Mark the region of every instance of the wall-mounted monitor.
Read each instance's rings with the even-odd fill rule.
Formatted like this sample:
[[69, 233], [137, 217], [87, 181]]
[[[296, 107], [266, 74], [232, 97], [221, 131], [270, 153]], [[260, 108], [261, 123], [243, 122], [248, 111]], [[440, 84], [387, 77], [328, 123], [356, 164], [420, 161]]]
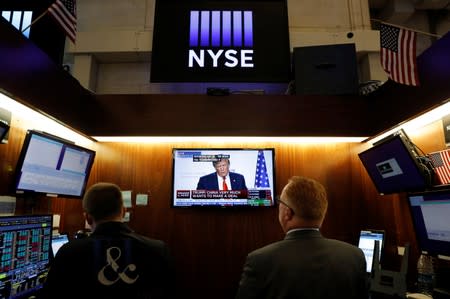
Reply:
[[408, 198], [413, 222], [418, 243], [421, 250], [433, 255], [441, 255], [450, 257], [450, 189], [445, 190], [433, 191], [408, 194]]
[[156, 0], [151, 62], [151, 82], [283, 82], [288, 83], [290, 79], [290, 50], [288, 16], [286, 0], [238, 0], [232, 1], [206, 0]]
[[389, 194], [403, 192], [419, 191], [427, 189], [433, 184], [434, 174], [433, 169], [429, 167], [431, 165], [426, 163], [427, 158], [418, 156], [409, 138], [401, 130], [376, 144], [367, 150], [359, 153], [359, 157], [363, 165], [367, 171], [377, 190], [381, 194]]
[[1, 258], [0, 267], [0, 298], [10, 299], [29, 298], [36, 295], [42, 287], [47, 275], [49, 267], [51, 252], [52, 215], [23, 215], [21, 216], [14, 216], [0, 217], [0, 254]]
[[9, 130], [10, 126], [6, 123], [0, 120], [0, 142], [1, 144], [3, 140], [7, 134]]
[[95, 156], [95, 151], [77, 145], [64, 139], [46, 133], [30, 130], [27, 132], [17, 164], [14, 190], [18, 194], [32, 194], [37, 193], [46, 194], [50, 196], [58, 196], [79, 198], [83, 196], [94, 160]]
[[274, 170], [275, 154], [274, 149], [223, 149], [203, 148], [187, 149], [179, 148], [173, 150], [172, 207], [271, 207], [275, 205], [275, 175]]

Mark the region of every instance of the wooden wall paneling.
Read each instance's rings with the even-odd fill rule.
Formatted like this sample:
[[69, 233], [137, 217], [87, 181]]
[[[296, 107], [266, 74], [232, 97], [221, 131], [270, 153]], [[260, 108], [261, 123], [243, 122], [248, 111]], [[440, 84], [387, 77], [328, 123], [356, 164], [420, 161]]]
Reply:
[[77, 198], [51, 198], [51, 204], [52, 214], [60, 214], [60, 220], [59, 233], [67, 233], [69, 236], [69, 238], [73, 238], [76, 232], [80, 230], [84, 230], [85, 224], [82, 207], [82, 200]]
[[[326, 187], [328, 194], [329, 206], [327, 216], [324, 223], [324, 230], [328, 232], [329, 236], [351, 243], [355, 245], [363, 219], [360, 212], [363, 206], [363, 199], [358, 192], [355, 197], [354, 189], [359, 189], [361, 182], [352, 180], [355, 169], [352, 166], [351, 154], [355, 145], [347, 144], [332, 144], [320, 149], [322, 149], [321, 155], [317, 157], [319, 164], [322, 160], [326, 163], [324, 168], [321, 170], [323, 178], [319, 179]], [[342, 227], [342, 222], [345, 222], [344, 227]], [[347, 217], [344, 221], [343, 215]]]
[[369, 213], [368, 206], [368, 201], [364, 194], [364, 190], [367, 185], [373, 185], [364, 168], [359, 158], [358, 154], [366, 148], [367, 148], [367, 145], [363, 143], [359, 144], [355, 144], [351, 149], [350, 154], [350, 161], [352, 172], [350, 179], [352, 183], [352, 198], [354, 198], [354, 201], [358, 203], [355, 207], [357, 209], [354, 214], [358, 215], [359, 221], [359, 227], [354, 228], [358, 231], [354, 234], [354, 240], [353, 244], [357, 244], [359, 237], [359, 230], [363, 229], [367, 229], [371, 228], [368, 222], [368, 217]]
[[[58, 232], [61, 233], [68, 233], [69, 237], [73, 237], [74, 235], [73, 236], [74, 230], [77, 228], [72, 229], [71, 230], [67, 224], [66, 226], [66, 219], [69, 217], [65, 217], [68, 213], [65, 208], [66, 205], [65, 200], [67, 199], [61, 198], [53, 198], [51, 204], [51, 210], [53, 214], [57, 214], [60, 215], [60, 223], [58, 228]], [[76, 226], [79, 227], [79, 225]]]
[[426, 154], [432, 152], [445, 149], [446, 147], [444, 134], [444, 130], [442, 120], [438, 120], [420, 129], [415, 132], [408, 132], [408, 135], [414, 144], [418, 146], [421, 151]]
[[395, 246], [390, 247], [392, 251], [388, 256], [392, 260], [387, 260], [387, 264], [394, 268], [394, 270], [399, 271], [402, 257], [398, 253], [398, 246], [403, 247], [408, 243], [410, 246], [410, 250], [408, 262], [407, 282], [409, 285], [409, 289], [414, 289], [414, 284], [416, 281], [416, 272], [417, 260], [420, 254], [417, 241], [415, 234], [414, 227], [410, 211], [406, 193], [398, 194], [398, 195], [393, 204], [395, 225], [392, 233], [394, 234], [392, 242], [396, 241]]
[[[135, 205], [136, 194], [141, 193], [149, 195], [149, 206], [136, 206], [130, 224], [138, 230], [149, 235], [155, 236], [157, 238], [168, 237], [171, 224], [170, 222], [170, 204], [169, 197], [171, 193], [172, 161], [172, 157], [171, 148], [166, 145], [150, 144], [135, 144], [138, 158], [138, 162], [134, 170], [131, 174], [134, 182], [133, 193], [133, 201]], [[147, 219], [144, 224], [140, 219]]]
[[22, 129], [14, 126], [14, 119], [12, 119], [12, 124], [9, 133], [8, 144], [0, 144], [0, 165], [1, 169], [0, 176], [0, 194], [11, 194], [14, 182], [15, 169], [25, 136], [25, 131]]
[[[370, 135], [367, 121], [368, 103], [367, 98], [360, 96], [298, 96], [276, 95], [234, 95], [218, 97], [205, 95], [183, 95], [149, 94], [147, 95], [96, 95], [95, 100], [90, 103], [90, 113], [97, 115], [86, 128], [86, 133], [93, 136], [366, 136]], [[223, 107], [234, 107], [232, 110]]]
[[15, 214], [19, 215], [24, 214], [24, 215], [29, 214], [50, 214], [51, 210], [50, 201], [48, 197], [44, 196], [30, 196], [16, 195], [16, 207]]

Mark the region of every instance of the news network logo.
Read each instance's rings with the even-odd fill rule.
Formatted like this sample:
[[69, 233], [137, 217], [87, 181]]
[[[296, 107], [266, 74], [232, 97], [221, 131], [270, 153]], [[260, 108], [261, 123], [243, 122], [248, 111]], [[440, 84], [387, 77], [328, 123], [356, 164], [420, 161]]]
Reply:
[[253, 11], [190, 11], [189, 54], [188, 66], [191, 68], [198, 67], [203, 68], [209, 66], [214, 68], [223, 67], [233, 68], [237, 67], [248, 68], [254, 67], [253, 58]]

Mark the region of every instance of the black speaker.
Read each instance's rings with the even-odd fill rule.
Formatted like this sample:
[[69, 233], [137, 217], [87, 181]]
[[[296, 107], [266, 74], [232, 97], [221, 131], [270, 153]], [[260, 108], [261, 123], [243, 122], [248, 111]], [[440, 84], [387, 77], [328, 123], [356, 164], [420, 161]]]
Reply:
[[341, 44], [299, 47], [293, 47], [293, 67], [295, 79], [295, 93], [299, 95], [307, 95], [354, 94], [358, 94], [358, 85], [359, 87], [358, 77], [356, 51], [355, 44]]

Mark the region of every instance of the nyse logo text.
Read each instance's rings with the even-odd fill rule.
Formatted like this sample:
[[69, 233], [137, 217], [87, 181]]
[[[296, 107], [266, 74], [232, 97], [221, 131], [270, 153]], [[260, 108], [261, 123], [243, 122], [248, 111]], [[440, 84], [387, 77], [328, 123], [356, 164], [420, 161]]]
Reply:
[[188, 68], [220, 68], [224, 67], [229, 68], [254, 68], [253, 31], [253, 12], [249, 11], [190, 11], [190, 27], [189, 42], [190, 48], [188, 52]]
[[197, 51], [191, 49], [189, 52], [189, 62], [188, 64], [190, 68], [196, 66], [203, 67], [207, 66], [211, 66], [215, 68], [222, 66], [222, 65], [229, 68], [239, 67], [246, 68], [250, 68], [254, 66], [253, 59], [253, 50], [232, 50], [234, 49], [226, 50], [221, 49], [215, 51], [210, 49], [206, 50], [202, 49]]

